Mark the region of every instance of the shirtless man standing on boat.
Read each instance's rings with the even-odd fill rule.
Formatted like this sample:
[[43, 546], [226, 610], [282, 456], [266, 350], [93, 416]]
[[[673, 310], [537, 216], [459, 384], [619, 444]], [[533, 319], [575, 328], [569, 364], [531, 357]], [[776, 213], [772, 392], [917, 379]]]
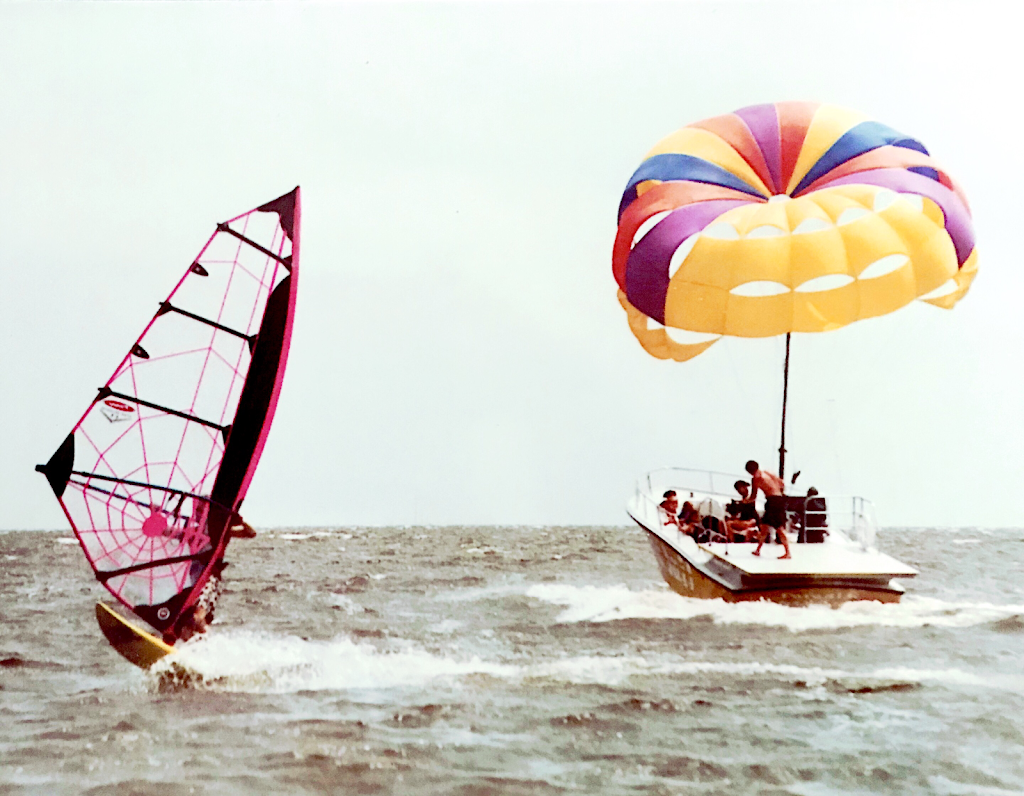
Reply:
[[747, 461], [745, 470], [751, 475], [751, 491], [750, 500], [755, 500], [759, 489], [764, 492], [766, 499], [765, 510], [761, 519], [758, 546], [753, 555], [758, 556], [770, 530], [774, 528], [785, 552], [779, 559], [791, 559], [789, 543], [784, 530], [787, 523], [786, 498], [784, 494], [784, 481], [776, 474], [760, 469], [756, 461]]

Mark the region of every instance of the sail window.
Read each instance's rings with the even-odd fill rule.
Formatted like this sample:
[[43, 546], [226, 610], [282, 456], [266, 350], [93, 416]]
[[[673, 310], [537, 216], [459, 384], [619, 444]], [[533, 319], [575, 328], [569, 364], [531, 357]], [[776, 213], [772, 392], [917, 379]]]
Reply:
[[748, 297], [765, 297], [784, 294], [790, 292], [790, 288], [782, 283], [772, 281], [762, 280], [744, 283], [731, 289], [730, 293], [734, 295]]
[[880, 212], [898, 201], [900, 197], [898, 193], [892, 190], [883, 188], [874, 195], [873, 202], [873, 211]]
[[738, 231], [732, 224], [725, 222], [717, 222], [710, 225], [704, 229], [703, 235], [709, 238], [724, 240], [736, 240], [740, 237]]
[[895, 271], [909, 263], [909, 258], [903, 254], [893, 254], [881, 258], [868, 265], [858, 276], [859, 279], [864, 280], [879, 278]]
[[905, 201], [909, 202], [918, 212], [923, 212], [924, 208], [924, 198], [918, 194], [908, 193], [901, 193], [900, 198]]
[[684, 345], [698, 345], [719, 339], [722, 335], [707, 333], [695, 332], [687, 330], [670, 327], [665, 327], [668, 337], [676, 343]]
[[959, 287], [955, 281], [951, 278], [935, 289], [919, 297], [920, 300], [930, 300], [944, 297], [957, 291]]
[[829, 274], [806, 281], [795, 288], [795, 292], [804, 293], [809, 293], [822, 292], [837, 289], [845, 286], [855, 281], [853, 277], [847, 274]]
[[670, 260], [668, 274], [670, 279], [674, 276], [694, 247], [699, 238], [699, 234], [695, 234], [686, 238], [675, 251]]
[[662, 211], [651, 216], [643, 222], [637, 230], [633, 238], [631, 245], [631, 249], [636, 246], [639, 241], [645, 236], [667, 216], [673, 211]]
[[828, 220], [815, 217], [809, 217], [800, 222], [791, 234], [803, 234], [830, 229], [833, 225]]
[[849, 207], [842, 212], [836, 222], [837, 225], [840, 226], [851, 223], [870, 214], [871, 211], [862, 207]]
[[746, 236], [748, 238], [763, 238], [780, 237], [787, 234], [786, 230], [774, 225], [761, 225], [749, 231]]

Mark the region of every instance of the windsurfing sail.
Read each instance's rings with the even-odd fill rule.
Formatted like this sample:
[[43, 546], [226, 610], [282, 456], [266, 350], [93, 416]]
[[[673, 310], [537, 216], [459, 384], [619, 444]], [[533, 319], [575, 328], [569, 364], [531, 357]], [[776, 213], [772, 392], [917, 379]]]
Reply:
[[260, 458], [273, 419], [283, 379], [293, 323], [299, 262], [300, 190], [295, 190], [219, 225], [63, 443], [45, 465], [36, 466], [48, 479], [99, 581], [128, 609], [158, 630], [173, 636], [177, 619], [193, 605], [228, 543], [230, 525], [240, 508]]

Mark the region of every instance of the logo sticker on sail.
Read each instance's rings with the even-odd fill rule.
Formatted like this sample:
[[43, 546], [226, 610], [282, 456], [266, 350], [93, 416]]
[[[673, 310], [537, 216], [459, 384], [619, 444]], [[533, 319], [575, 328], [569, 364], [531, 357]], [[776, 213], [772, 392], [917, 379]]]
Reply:
[[112, 423], [124, 421], [134, 416], [136, 411], [135, 408], [128, 404], [112, 398], [108, 398], [101, 402], [101, 413]]

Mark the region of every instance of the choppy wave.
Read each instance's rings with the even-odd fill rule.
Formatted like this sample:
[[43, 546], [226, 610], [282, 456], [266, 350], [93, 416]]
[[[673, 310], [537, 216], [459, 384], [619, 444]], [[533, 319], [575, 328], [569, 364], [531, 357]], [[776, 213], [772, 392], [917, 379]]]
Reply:
[[975, 783], [964, 783], [956, 782], [942, 776], [929, 777], [929, 782], [934, 792], [943, 796], [1024, 796], [1024, 791], [1017, 789], [1007, 789], [999, 787], [979, 785]]
[[[277, 539], [288, 541], [304, 541], [310, 539], [317, 539], [337, 535], [333, 532], [329, 531], [317, 531], [315, 532], [279, 532], [274, 535]], [[350, 535], [345, 538], [351, 538]]]
[[226, 691], [291, 693], [297, 691], [387, 691], [425, 688], [440, 681], [453, 682], [479, 674], [508, 681], [527, 681], [616, 686], [638, 677], [667, 676], [700, 679], [760, 678], [800, 687], [832, 686], [842, 691], [861, 693], [902, 689], [926, 684], [973, 688], [993, 688], [1024, 693], [1024, 677], [984, 676], [956, 669], [918, 669], [907, 667], [885, 667], [863, 672], [751, 661], [731, 662], [642, 656], [588, 655], [537, 661], [523, 664], [436, 655], [411, 645], [396, 651], [381, 651], [372, 645], [345, 638], [328, 641], [309, 641], [295, 637], [236, 631], [208, 636], [185, 646], [152, 669], [158, 689], [189, 687]]
[[988, 688], [1024, 692], [1024, 677], [982, 676], [954, 668], [944, 669], [917, 669], [909, 667], [884, 667], [862, 672], [826, 668], [754, 662], [651, 660], [641, 656], [625, 657], [585, 656], [549, 662], [528, 667], [520, 674], [528, 678], [549, 678], [580, 684], [618, 685], [634, 676], [666, 675], [699, 677], [708, 676], [769, 678], [803, 687], [810, 687], [833, 684], [846, 691], [860, 693], [899, 689], [899, 687], [931, 684], [957, 687]]
[[295, 637], [238, 631], [211, 634], [183, 647], [157, 664], [152, 670], [160, 688], [183, 686], [235, 691], [361, 690], [394, 689], [422, 687], [439, 678], [455, 678], [475, 674], [506, 676], [515, 672], [509, 667], [472, 658], [465, 660], [436, 656], [417, 648], [383, 652], [366, 643], [358, 643], [346, 638], [327, 641], [310, 641]]
[[979, 602], [947, 602], [940, 599], [908, 595], [900, 603], [888, 604], [866, 601], [850, 602], [836, 609], [825, 606], [792, 607], [766, 601], [736, 603], [682, 597], [666, 589], [634, 591], [623, 585], [602, 587], [561, 584], [537, 584], [527, 589], [526, 596], [565, 608], [557, 618], [558, 623], [601, 622], [630, 619], [679, 619], [710, 618], [717, 624], [739, 624], [784, 627], [794, 632], [867, 626], [881, 626], [914, 628], [928, 626], [958, 628], [996, 622], [1024, 614], [1024, 605], [1001, 605]]

